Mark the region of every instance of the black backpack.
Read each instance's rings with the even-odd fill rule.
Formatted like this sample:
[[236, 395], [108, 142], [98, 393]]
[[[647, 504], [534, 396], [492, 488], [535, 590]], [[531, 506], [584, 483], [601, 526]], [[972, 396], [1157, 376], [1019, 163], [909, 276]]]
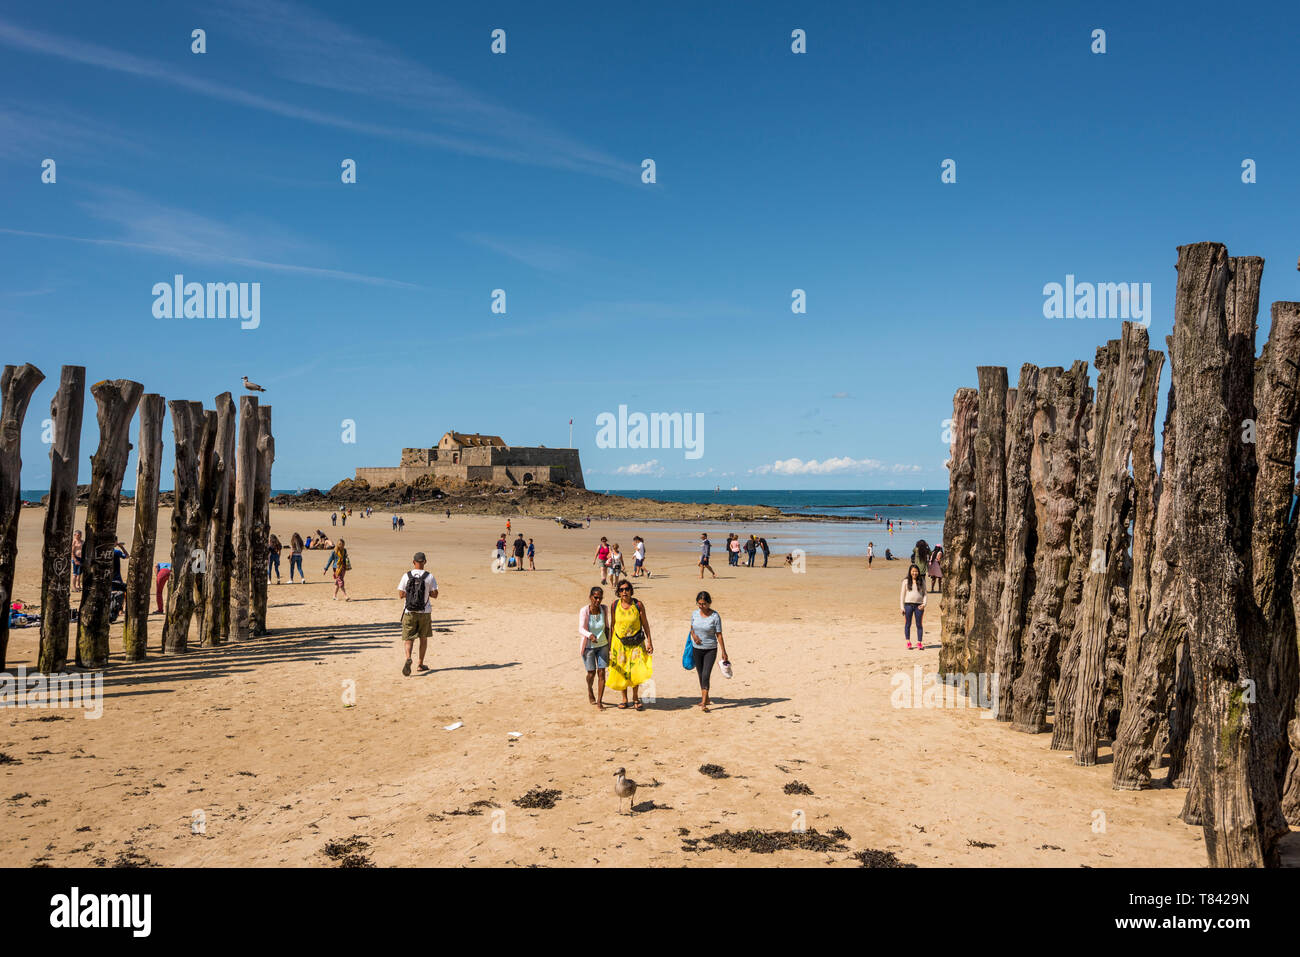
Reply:
[[418, 579], [413, 571], [408, 574], [408, 580], [405, 592], [406, 599], [405, 610], [410, 612], [423, 613], [426, 605], [428, 571], [420, 571]]

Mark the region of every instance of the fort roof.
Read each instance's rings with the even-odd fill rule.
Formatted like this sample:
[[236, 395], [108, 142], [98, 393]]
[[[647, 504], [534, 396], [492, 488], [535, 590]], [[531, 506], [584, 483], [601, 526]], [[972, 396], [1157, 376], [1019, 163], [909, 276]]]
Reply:
[[505, 442], [499, 436], [474, 433], [460, 433], [453, 430], [446, 433], [439, 442], [439, 447], [446, 448], [454, 445], [464, 447], [488, 446], [499, 447], [507, 447]]

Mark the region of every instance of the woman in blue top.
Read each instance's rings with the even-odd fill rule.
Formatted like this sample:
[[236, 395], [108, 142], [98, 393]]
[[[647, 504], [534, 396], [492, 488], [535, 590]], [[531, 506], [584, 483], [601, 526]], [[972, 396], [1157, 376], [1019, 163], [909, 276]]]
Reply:
[[710, 676], [720, 651], [723, 663], [729, 662], [723, 640], [721, 616], [711, 608], [711, 596], [706, 590], [697, 594], [697, 609], [691, 614], [690, 637], [693, 647], [693, 654], [701, 691], [700, 707], [705, 712], [709, 711]]

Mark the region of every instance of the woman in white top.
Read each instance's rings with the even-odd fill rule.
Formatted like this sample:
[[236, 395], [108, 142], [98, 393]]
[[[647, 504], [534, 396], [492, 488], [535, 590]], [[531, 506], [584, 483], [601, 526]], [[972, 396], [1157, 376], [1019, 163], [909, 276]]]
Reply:
[[608, 561], [609, 565], [610, 585], [617, 591], [619, 581], [623, 574], [623, 559], [620, 547], [616, 542], [610, 551]]
[[633, 577], [640, 577], [643, 572], [647, 578], [650, 577], [650, 570], [644, 565], [645, 557], [645, 544], [643, 539], [639, 536], [634, 536], [635, 547], [634, 554], [634, 572]]
[[915, 618], [917, 637], [916, 649], [924, 651], [922, 619], [926, 603], [926, 589], [925, 580], [919, 567], [915, 564], [910, 564], [907, 577], [902, 584], [900, 594], [900, 606], [904, 619], [905, 638], [908, 650], [913, 647], [910, 635], [913, 618]]
[[[603, 696], [606, 680], [606, 669], [609, 663], [609, 642], [610, 620], [607, 608], [603, 604], [603, 589], [597, 586], [590, 590], [588, 604], [581, 607], [579, 615], [580, 650], [586, 670], [589, 703], [596, 705], [599, 710], [603, 710]], [[592, 682], [596, 682], [594, 694]]]

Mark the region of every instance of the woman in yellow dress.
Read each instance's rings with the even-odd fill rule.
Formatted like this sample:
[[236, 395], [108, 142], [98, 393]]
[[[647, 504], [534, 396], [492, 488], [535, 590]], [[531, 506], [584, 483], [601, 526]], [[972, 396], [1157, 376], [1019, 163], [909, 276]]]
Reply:
[[623, 701], [617, 707], [624, 709], [628, 708], [628, 687], [632, 690], [632, 705], [638, 712], [644, 709], [639, 694], [639, 686], [652, 677], [652, 665], [653, 647], [648, 619], [643, 603], [633, 597], [633, 585], [625, 579], [617, 587], [618, 598], [610, 610], [613, 623], [608, 671], [607, 688], [622, 691]]

